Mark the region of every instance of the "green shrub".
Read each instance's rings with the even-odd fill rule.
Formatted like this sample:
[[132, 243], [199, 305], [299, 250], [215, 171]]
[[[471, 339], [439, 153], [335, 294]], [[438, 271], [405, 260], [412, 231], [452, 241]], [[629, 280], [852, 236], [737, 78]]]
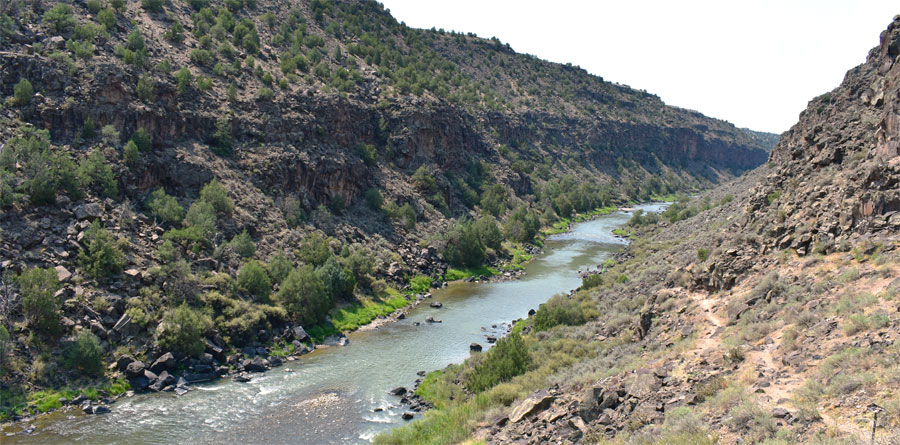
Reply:
[[82, 266], [88, 274], [96, 278], [101, 278], [108, 277], [120, 274], [125, 262], [125, 258], [123, 253], [118, 246], [111, 233], [102, 227], [98, 221], [94, 221], [91, 226], [85, 233], [83, 243], [87, 248], [79, 252], [79, 259]]
[[540, 218], [534, 210], [529, 209], [523, 205], [519, 207], [511, 214], [506, 223], [505, 229], [507, 238], [522, 243], [531, 242], [540, 230]]
[[699, 248], [697, 251], [697, 257], [699, 262], [704, 262], [708, 259], [709, 255], [709, 250], [705, 248]]
[[193, 49], [189, 54], [189, 58], [194, 64], [202, 66], [206, 66], [210, 64], [214, 59], [214, 55], [210, 51], [203, 49]]
[[357, 147], [357, 153], [366, 166], [374, 166], [376, 163], [378, 154], [375, 145], [361, 143]]
[[22, 106], [29, 104], [34, 94], [34, 90], [31, 82], [27, 79], [24, 78], [15, 84], [14, 89], [14, 96], [16, 104]]
[[54, 295], [59, 287], [57, 272], [52, 268], [43, 269], [36, 268], [25, 271], [15, 279], [22, 295], [22, 302], [23, 312], [29, 325], [40, 332], [51, 335], [56, 335], [60, 329], [60, 314], [61, 300]]
[[242, 266], [238, 274], [237, 283], [238, 289], [244, 292], [252, 294], [261, 300], [266, 300], [270, 293], [272, 286], [271, 281], [264, 267], [257, 260], [252, 260]]
[[324, 318], [331, 306], [331, 300], [322, 282], [311, 265], [304, 265], [293, 270], [284, 280], [275, 296], [275, 300], [283, 307], [294, 321], [306, 325], [316, 325]]
[[83, 329], [79, 331], [74, 340], [64, 345], [62, 352], [62, 361], [63, 366], [69, 369], [76, 369], [89, 376], [97, 376], [101, 375], [103, 371], [102, 352], [99, 341], [96, 336], [86, 329]]
[[91, 117], [87, 117], [84, 122], [81, 131], [81, 137], [84, 139], [93, 139], [96, 135], [96, 125]]
[[111, 166], [107, 161], [102, 151], [95, 149], [81, 163], [78, 168], [81, 176], [89, 180], [91, 184], [98, 185], [101, 187], [103, 196], [109, 198], [118, 199], [119, 195], [118, 186], [118, 181]]
[[193, 309], [183, 303], [177, 308], [166, 312], [156, 330], [157, 340], [160, 346], [165, 350], [180, 354], [195, 356], [203, 352], [205, 348], [204, 334], [211, 328], [211, 320], [201, 312]]
[[134, 166], [138, 165], [141, 159], [139, 150], [136, 144], [130, 139], [126, 144], [123, 149], [123, 158], [128, 166]]
[[411, 179], [416, 188], [425, 194], [430, 195], [436, 193], [438, 190], [435, 178], [433, 176], [425, 165], [422, 165], [416, 170]]
[[384, 199], [382, 195], [378, 189], [373, 187], [367, 190], [364, 195], [367, 204], [369, 208], [376, 211], [380, 210], [384, 203]]
[[184, 67], [176, 72], [175, 76], [177, 87], [177, 91], [179, 95], [185, 94], [191, 85], [193, 81], [193, 76], [191, 72], [188, 68]]
[[85, 4], [85, 5], [91, 13], [96, 14], [101, 10], [102, 6], [99, 0], [87, 0]]
[[120, 141], [120, 134], [116, 127], [110, 124], [109, 124], [102, 127], [101, 132], [101, 136], [104, 142], [112, 146], [116, 146]]
[[152, 141], [150, 136], [147, 130], [143, 128], [138, 128], [132, 136], [131, 140], [136, 144], [138, 148], [141, 152], [145, 152], [149, 151], [152, 145]]
[[293, 263], [288, 259], [284, 251], [280, 251], [269, 261], [268, 268], [270, 276], [274, 279], [275, 283], [281, 283], [291, 271], [294, 267]]
[[214, 153], [220, 156], [226, 157], [231, 155], [233, 151], [233, 140], [231, 130], [231, 123], [227, 118], [223, 117], [217, 120], [216, 125], [216, 130], [213, 135], [211, 142]]
[[481, 361], [477, 363], [465, 383], [466, 388], [477, 393], [488, 389], [499, 383], [505, 382], [525, 372], [530, 364], [530, 358], [523, 338], [518, 334], [511, 334], [506, 337], [502, 338], [486, 353]]
[[180, 223], [184, 217], [184, 210], [175, 197], [166, 194], [164, 189], [160, 188], [151, 193], [146, 204], [150, 210], [152, 215], [164, 221], [174, 224]]
[[540, 306], [534, 317], [534, 329], [537, 331], [544, 331], [558, 325], [579, 325], [585, 323], [585, 317], [581, 306], [579, 302], [563, 294], [557, 294], [545, 303]]
[[335, 257], [331, 255], [325, 263], [316, 269], [316, 274], [322, 282], [325, 287], [325, 291], [329, 296], [334, 297], [343, 298], [352, 297], [356, 284], [356, 279], [351, 270], [341, 267]]
[[200, 195], [199, 199], [213, 206], [216, 212], [224, 214], [231, 214], [233, 210], [233, 200], [229, 197], [225, 188], [218, 180], [214, 178], [201, 189]]
[[467, 267], [476, 267], [482, 265], [485, 259], [485, 247], [480, 238], [475, 226], [470, 220], [461, 218], [451, 227], [446, 236], [446, 244], [444, 250], [444, 257], [453, 265]]
[[333, 254], [329, 244], [329, 239], [321, 231], [315, 231], [306, 236], [301, 243], [298, 250], [298, 255], [300, 260], [315, 267], [323, 265]]
[[77, 23], [73, 15], [73, 10], [70, 5], [63, 3], [56, 3], [53, 7], [45, 12], [43, 16], [43, 21], [50, 26], [51, 29], [57, 33], [62, 33], [73, 28]]
[[503, 238], [503, 234], [495, 217], [489, 214], [481, 216], [478, 220], [475, 221], [474, 226], [480, 240], [487, 247], [497, 250], [502, 247]]
[[252, 257], [255, 253], [255, 245], [248, 232], [245, 230], [234, 236], [229, 243], [229, 245], [233, 251], [242, 257], [247, 258]]
[[267, 87], [262, 87], [257, 90], [257, 96], [259, 99], [268, 100], [272, 99], [274, 96], [274, 91], [271, 89]]
[[141, 4], [142, 8], [150, 12], [158, 12], [162, 10], [164, 3], [165, 5], [165, 0], [141, 0]]
[[582, 282], [581, 289], [584, 290], [590, 289], [599, 286], [603, 284], [603, 276], [600, 274], [588, 274], [582, 278]]
[[102, 10], [97, 13], [97, 20], [107, 31], [111, 31], [115, 28], [116, 24], [116, 18], [114, 10], [110, 8], [107, 8]]
[[136, 88], [136, 92], [140, 100], [145, 103], [150, 103], [154, 97], [155, 94], [154, 89], [153, 82], [146, 73], [140, 76], [137, 83]]
[[200, 238], [194, 241], [201, 241], [208, 244], [216, 228], [216, 214], [215, 209], [212, 204], [202, 200], [196, 200], [189, 208], [184, 220], [184, 225], [194, 233], [187, 235], [195, 235]]
[[178, 43], [183, 42], [185, 38], [184, 33], [184, 27], [176, 20], [173, 25], [166, 30], [163, 34], [163, 37], [168, 40]]

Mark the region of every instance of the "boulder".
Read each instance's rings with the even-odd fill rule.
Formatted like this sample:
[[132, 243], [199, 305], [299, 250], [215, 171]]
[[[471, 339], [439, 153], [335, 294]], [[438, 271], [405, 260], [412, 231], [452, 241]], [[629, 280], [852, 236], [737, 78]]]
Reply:
[[124, 355], [119, 357], [116, 362], [116, 366], [119, 371], [126, 371], [128, 366], [136, 360], [129, 355]]
[[410, 420], [414, 418], [414, 413], [410, 412], [406, 411], [408, 412], [404, 412], [401, 417], [402, 417], [403, 420]]
[[158, 379], [158, 375], [148, 369], [144, 369], [144, 377], [145, 377], [151, 382], [152, 382]]
[[514, 408], [509, 417], [511, 423], [516, 423], [530, 415], [537, 413], [546, 409], [551, 405], [555, 398], [546, 391], [540, 391], [531, 395]]
[[497, 340], [496, 336], [486, 336], [486, 340], [488, 343], [492, 343], [492, 344], [496, 342]]
[[154, 361], [150, 368], [151, 371], [158, 374], [165, 370], [174, 370], [177, 364], [176, 360], [174, 356], [171, 352], [167, 352]]
[[265, 372], [268, 368], [268, 361], [257, 355], [249, 364], [245, 364], [245, 370], [252, 372]]
[[57, 271], [58, 281], [64, 283], [69, 281], [73, 274], [64, 267], [60, 265], [55, 267], [56, 273]]
[[132, 388], [136, 391], [142, 391], [146, 389], [150, 386], [150, 381], [144, 375], [140, 375], [140, 376], [132, 378], [129, 381]]
[[470, 344], [470, 351], [475, 352], [481, 352], [483, 348], [482, 347], [480, 344], [474, 342]]
[[426, 322], [431, 323], [441, 323], [441, 321], [440, 319], [436, 319], [432, 316], [427, 316], [425, 320]]
[[112, 329], [113, 331], [118, 332], [120, 336], [125, 337], [136, 335], [139, 331], [139, 328], [132, 322], [131, 317], [127, 314], [123, 314], [119, 319], [114, 325]]
[[103, 213], [102, 207], [97, 203], [91, 203], [78, 206], [75, 211], [75, 215], [78, 220], [87, 220], [92, 221], [102, 217]]
[[430, 303], [430, 307], [435, 308], [442, 308], [442, 306], [443, 306], [441, 302], [434, 301]]
[[773, 417], [781, 419], [785, 419], [791, 417], [791, 415], [789, 411], [781, 407], [777, 407], [773, 409], [772, 413]]
[[161, 383], [163, 387], [171, 385], [175, 383], [175, 377], [170, 374], [164, 369], [158, 376], [157, 381]]
[[126, 374], [130, 377], [134, 377], [143, 376], [146, 366], [143, 362], [135, 360], [129, 363], [126, 367]]
[[407, 393], [407, 389], [404, 387], [400, 386], [395, 388], [390, 391], [390, 394], [398, 396], [403, 395]]
[[308, 334], [302, 326], [296, 326], [292, 328], [291, 327], [291, 331], [295, 340], [301, 341], [301, 342], [309, 340], [310, 338]]

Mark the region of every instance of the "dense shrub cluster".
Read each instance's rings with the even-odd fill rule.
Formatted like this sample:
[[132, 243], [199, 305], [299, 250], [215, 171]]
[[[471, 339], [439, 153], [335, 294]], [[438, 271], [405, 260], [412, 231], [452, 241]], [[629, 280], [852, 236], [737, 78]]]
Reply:
[[474, 368], [472, 372], [467, 378], [465, 386], [471, 391], [477, 393], [493, 387], [499, 383], [507, 381], [527, 371], [530, 361], [527, 348], [523, 339], [519, 334], [513, 333], [499, 340], [485, 355], [483, 359]]

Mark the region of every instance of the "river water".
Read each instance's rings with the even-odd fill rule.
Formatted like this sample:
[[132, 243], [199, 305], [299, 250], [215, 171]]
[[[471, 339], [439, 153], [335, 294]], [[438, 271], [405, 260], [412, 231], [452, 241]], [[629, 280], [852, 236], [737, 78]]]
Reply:
[[[184, 396], [163, 393], [119, 399], [109, 414], [89, 416], [74, 411], [53, 413], [34, 422], [38, 429], [30, 436], [1, 437], [4, 444], [31, 443], [80, 443], [101, 444], [124, 443], [365, 443], [378, 433], [405, 423], [398, 397], [387, 392], [396, 386], [412, 387], [418, 371], [431, 371], [467, 359], [472, 341], [489, 347], [484, 336], [502, 334], [511, 320], [524, 317], [555, 293], [566, 292], [581, 284], [577, 271], [600, 264], [625, 243], [610, 233], [630, 219], [630, 212], [618, 212], [574, 225], [570, 232], [552, 236], [545, 243], [545, 252], [526, 266], [527, 275], [516, 281], [485, 283], [457, 283], [433, 292], [433, 300], [444, 303], [438, 310], [424, 303], [411, 310], [406, 319], [371, 330], [349, 334], [349, 345], [321, 349], [263, 374], [255, 374], [249, 383], [236, 383], [225, 380], [196, 387]], [[635, 207], [648, 211], [659, 211], [665, 204], [648, 204]], [[423, 321], [429, 315], [444, 322], [431, 324]]]

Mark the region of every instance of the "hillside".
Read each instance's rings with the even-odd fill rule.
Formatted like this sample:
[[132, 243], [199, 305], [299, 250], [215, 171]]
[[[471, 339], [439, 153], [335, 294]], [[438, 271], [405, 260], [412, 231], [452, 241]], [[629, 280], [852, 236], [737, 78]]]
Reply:
[[542, 243], [540, 229], [621, 204], [699, 191], [763, 163], [772, 140], [691, 111], [667, 106], [656, 96], [607, 82], [576, 67], [554, 64], [518, 53], [497, 40], [405, 27], [374, 1], [178, 0], [36, 2], [16, 0], [3, 3], [0, 33], [0, 209], [2, 416], [15, 418], [59, 407], [62, 388], [100, 387], [110, 395], [130, 389], [176, 390], [175, 376], [192, 382], [265, 369], [332, 336], [402, 309], [431, 286], [453, 278], [515, 271]]
[[848, 72], [841, 86], [812, 100], [796, 125], [782, 135], [767, 164], [690, 202], [675, 203], [660, 216], [638, 215], [630, 223], [634, 242], [612, 267], [571, 294], [555, 296], [534, 315], [518, 323], [502, 346], [427, 377], [417, 392], [439, 408], [422, 421], [378, 438], [383, 442], [445, 442], [473, 437], [488, 443], [775, 443], [871, 443], [893, 444], [900, 435], [897, 356], [900, 332], [897, 299], [900, 283], [900, 219], [897, 183], [900, 179], [900, 16], [896, 16], [864, 63]]

